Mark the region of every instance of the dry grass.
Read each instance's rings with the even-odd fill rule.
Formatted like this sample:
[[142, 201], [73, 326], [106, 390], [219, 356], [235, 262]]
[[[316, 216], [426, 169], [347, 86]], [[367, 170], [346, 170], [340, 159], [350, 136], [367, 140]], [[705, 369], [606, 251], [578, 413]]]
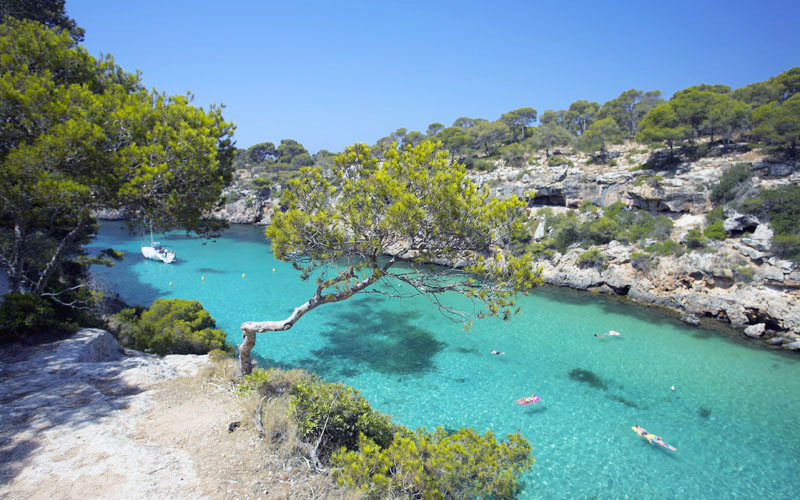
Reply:
[[211, 366], [199, 378], [206, 387], [223, 389], [234, 394], [242, 415], [239, 432], [246, 432], [258, 440], [264, 466], [259, 472], [270, 485], [268, 498], [295, 500], [329, 499], [334, 500], [362, 500], [365, 496], [359, 492], [346, 489], [337, 485], [329, 469], [317, 469], [306, 452], [307, 448], [300, 437], [296, 424], [289, 414], [289, 401], [291, 389], [300, 382], [308, 379], [311, 375], [301, 370], [281, 370], [277, 369], [259, 370], [247, 390], [240, 390], [235, 378], [236, 366], [234, 359], [218, 357], [212, 360]]

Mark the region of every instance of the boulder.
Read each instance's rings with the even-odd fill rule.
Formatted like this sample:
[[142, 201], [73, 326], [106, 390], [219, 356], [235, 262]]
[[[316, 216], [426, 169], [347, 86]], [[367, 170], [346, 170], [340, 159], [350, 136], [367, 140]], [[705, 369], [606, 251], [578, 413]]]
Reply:
[[756, 228], [752, 236], [747, 238], [742, 238], [743, 243], [749, 246], [762, 251], [769, 251], [771, 248], [771, 241], [774, 233], [766, 224], [759, 224]]
[[769, 281], [777, 283], [784, 283], [784, 275], [780, 268], [770, 265], [763, 265], [760, 269], [758, 273], [763, 279]]
[[744, 329], [744, 334], [751, 338], [761, 338], [764, 334], [766, 326], [764, 323], [757, 323], [759, 324], [750, 325]]
[[794, 351], [800, 351], [800, 340], [794, 340], [794, 341], [787, 343], [783, 345], [783, 348], [788, 349], [790, 349]]
[[694, 326], [700, 325], [700, 320], [696, 314], [686, 311], [684, 311], [681, 316], [681, 320], [685, 323]]
[[758, 218], [752, 215], [743, 214], [733, 211], [732, 210], [723, 223], [723, 227], [726, 233], [731, 234], [735, 234], [756, 229], [759, 225]]
[[539, 223], [534, 233], [533, 238], [536, 242], [537, 241], [543, 238], [545, 234], [546, 219], [547, 218], [543, 217], [539, 219]]
[[784, 342], [784, 338], [779, 336], [775, 336], [766, 340], [766, 343], [770, 345], [780, 345]]

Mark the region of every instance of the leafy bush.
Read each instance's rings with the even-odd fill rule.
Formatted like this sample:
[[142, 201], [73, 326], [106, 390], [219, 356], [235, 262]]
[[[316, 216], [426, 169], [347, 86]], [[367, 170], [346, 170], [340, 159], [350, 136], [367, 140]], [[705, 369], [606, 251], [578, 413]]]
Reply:
[[608, 164], [609, 167], [616, 167], [618, 164], [616, 159], [612, 159]]
[[238, 394], [243, 396], [254, 392], [262, 396], [281, 395], [292, 393], [298, 384], [315, 382], [316, 378], [308, 372], [299, 369], [283, 370], [275, 368], [264, 369], [254, 368], [251, 374], [247, 375], [237, 389]]
[[767, 189], [762, 191], [760, 196], [763, 201], [766, 214], [777, 234], [783, 235], [797, 233], [800, 229], [800, 186], [796, 185], [788, 185], [773, 189]]
[[606, 267], [607, 257], [597, 248], [592, 248], [582, 253], [578, 259], [578, 265], [581, 267], [594, 267], [603, 269]]
[[361, 436], [358, 443], [359, 452], [341, 451], [332, 456], [336, 474], [342, 484], [361, 489], [369, 499], [402, 498], [429, 500], [482, 498], [487, 499], [514, 499], [518, 491], [517, 478], [534, 463], [529, 443], [518, 433], [509, 436], [506, 441], [498, 443], [491, 430], [482, 436], [471, 429], [464, 429], [449, 434], [440, 427], [433, 434], [422, 430], [397, 436], [388, 448], [384, 449]]
[[299, 382], [293, 389], [290, 404], [290, 413], [296, 420], [303, 439], [308, 442], [317, 443], [317, 452], [321, 459], [325, 459], [342, 447], [352, 451], [357, 449], [360, 434], [384, 449], [392, 443], [395, 430], [390, 418], [372, 409], [366, 399], [355, 389], [339, 384], [333, 384], [320, 381]]
[[706, 238], [702, 235], [698, 229], [690, 229], [686, 234], [684, 238], [685, 243], [688, 248], [693, 249], [697, 249], [705, 247], [706, 243]]
[[600, 208], [589, 200], [583, 200], [580, 205], [579, 208], [580, 211], [585, 213], [586, 212], [596, 213], [598, 210]]
[[533, 241], [525, 250], [538, 258], [550, 259], [555, 256], [555, 251], [545, 242], [537, 242]]
[[215, 321], [199, 302], [180, 299], [157, 299], [148, 310], [137, 308], [125, 309], [113, 317], [119, 322], [118, 336], [122, 344], [134, 349], [161, 355], [172, 354], [204, 354], [216, 348], [232, 352], [233, 347], [225, 344], [225, 332], [216, 328]]
[[732, 200], [735, 196], [735, 190], [743, 183], [749, 180], [753, 174], [752, 169], [750, 164], [742, 163], [738, 163], [725, 171], [718, 182], [713, 188], [710, 196], [713, 201], [724, 203]]
[[717, 221], [705, 228], [703, 233], [705, 237], [715, 240], [725, 240], [726, 236], [725, 231], [723, 227], [723, 222]]
[[764, 209], [764, 202], [759, 198], [748, 198], [743, 200], [740, 207], [742, 212], [746, 214], [752, 214], [757, 215], [763, 213]]
[[57, 319], [53, 308], [47, 300], [32, 294], [25, 294], [9, 293], [4, 296], [3, 301], [0, 305], [0, 344], [27, 338], [35, 334], [62, 327]]
[[716, 222], [720, 222], [724, 221], [723, 207], [720, 205], [711, 210], [706, 216], [706, 220], [709, 224], [713, 224]]
[[751, 282], [755, 274], [755, 269], [748, 267], [737, 267], [733, 273], [735, 280], [745, 282]]
[[796, 263], [800, 264], [800, 235], [796, 234], [789, 234], [787, 235], [775, 235], [773, 238], [773, 249], [776, 254], [782, 257], [793, 261]]
[[548, 166], [552, 166], [569, 165], [570, 163], [567, 159], [562, 156], [558, 155], [553, 155], [548, 158], [547, 161]]
[[672, 240], [665, 240], [665, 241], [653, 244], [647, 247], [646, 250], [650, 254], [659, 256], [676, 255], [680, 255], [683, 251], [681, 245]]

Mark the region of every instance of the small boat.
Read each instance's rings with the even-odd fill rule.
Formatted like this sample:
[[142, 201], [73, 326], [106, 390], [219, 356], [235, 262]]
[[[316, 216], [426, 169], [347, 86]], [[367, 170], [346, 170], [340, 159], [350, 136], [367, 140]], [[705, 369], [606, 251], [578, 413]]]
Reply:
[[647, 432], [646, 429], [639, 426], [632, 426], [632, 430], [638, 434], [652, 444], [653, 443], [657, 444], [662, 447], [671, 451], [677, 451], [677, 449], [663, 441], [661, 437]]
[[150, 246], [141, 246], [141, 252], [146, 259], [159, 260], [165, 263], [172, 263], [175, 259], [175, 251], [161, 245], [157, 242], [153, 240], [152, 228], [151, 226], [150, 237]]

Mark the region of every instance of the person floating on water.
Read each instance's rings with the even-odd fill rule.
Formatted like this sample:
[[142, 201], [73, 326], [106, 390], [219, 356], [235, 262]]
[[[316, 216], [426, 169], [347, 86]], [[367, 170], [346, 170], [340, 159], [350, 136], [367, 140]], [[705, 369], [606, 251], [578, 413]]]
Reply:
[[612, 330], [611, 329], [608, 333], [601, 335], [599, 335], [595, 333], [594, 336], [595, 337], [601, 338], [609, 336], [620, 336], [620, 333], [616, 331]]
[[497, 351], [492, 349], [491, 354], [498, 355], [503, 355], [506, 353], [504, 352]]

